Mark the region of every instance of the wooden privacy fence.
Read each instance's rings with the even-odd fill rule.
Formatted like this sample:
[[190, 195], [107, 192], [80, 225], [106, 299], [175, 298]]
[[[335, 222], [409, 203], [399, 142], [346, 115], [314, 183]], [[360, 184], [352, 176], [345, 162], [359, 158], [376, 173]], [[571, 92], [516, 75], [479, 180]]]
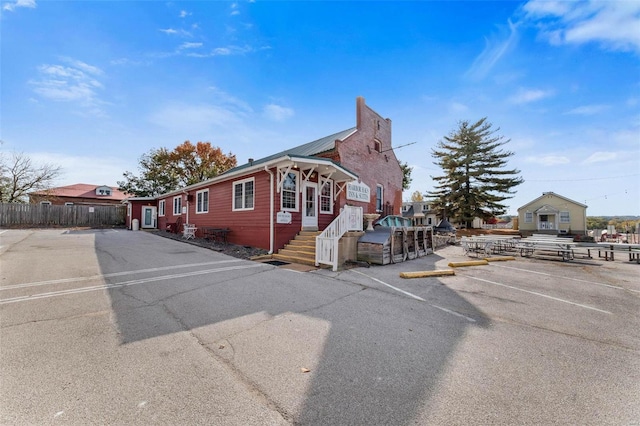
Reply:
[[0, 208], [0, 227], [73, 227], [77, 226], [90, 227], [123, 226], [125, 222], [127, 207], [123, 205], [105, 206], [61, 205], [31, 204], [1, 203]]

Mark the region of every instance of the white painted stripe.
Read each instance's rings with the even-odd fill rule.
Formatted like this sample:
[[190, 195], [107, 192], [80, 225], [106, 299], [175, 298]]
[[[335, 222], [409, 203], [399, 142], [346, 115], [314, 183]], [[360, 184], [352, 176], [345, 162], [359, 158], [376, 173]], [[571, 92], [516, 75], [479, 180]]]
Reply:
[[236, 270], [250, 269], [251, 268], [262, 267], [265, 265], [258, 263], [254, 263], [241, 266], [232, 266], [191, 272], [180, 274], [174, 274], [135, 280], [112, 284], [108, 284], [57, 291], [36, 294], [32, 295], [22, 296], [5, 299], [0, 299], [0, 305], [19, 302], [29, 301], [60, 296], [75, 294], [100, 290], [107, 290], [157, 281], [162, 281], [193, 276]]
[[354, 272], [369, 278], [374, 281], [384, 285], [388, 287], [406, 295], [414, 299], [421, 301], [426, 302], [426, 300], [420, 297], [408, 292], [393, 286], [378, 279], [370, 276], [359, 271], [355, 270], [351, 270], [349, 271]]
[[529, 273], [567, 280], [575, 281], [595, 285], [621, 290], [626, 290], [640, 293], [640, 290], [627, 289], [623, 287], [614, 285], [586, 280], [564, 276], [553, 275], [548, 273], [513, 267], [495, 264], [496, 263], [491, 263], [491, 266], [507, 269], [515, 270]]
[[523, 292], [541, 297], [576, 306], [608, 314], [612, 314], [611, 312], [603, 310], [590, 306], [577, 303], [547, 295], [542, 293], [536, 292], [531, 291], [508, 285], [487, 280], [467, 275], [462, 275], [467, 278], [507, 288]]
[[107, 274], [99, 274], [91, 276], [66, 278], [28, 283], [18, 284], [8, 286], [0, 287], [0, 290], [7, 290], [39, 286], [55, 284], [77, 282], [94, 280], [115, 277], [119, 276], [130, 275], [168, 270], [182, 268], [186, 268], [219, 264], [241, 262], [244, 260], [240, 259], [229, 259], [231, 260], [216, 261], [200, 263], [178, 265], [161, 267], [138, 270], [125, 271]]
[[9, 230], [2, 230], [1, 232], [0, 230], [0, 235], [8, 231]]
[[[349, 271], [354, 272], [369, 278], [374, 281], [384, 285], [408, 296], [419, 301], [426, 302], [426, 300], [409, 292], [403, 290], [393, 286], [378, 279], [370, 276], [354, 269]], [[463, 318], [470, 322], [476, 322], [476, 320], [459, 313], [436, 305], [430, 304], [428, 305], [430, 306], [448, 313], [453, 315], [459, 317]]]
[[464, 318], [470, 322], [476, 323], [476, 320], [472, 318], [451, 310], [436, 305], [430, 304], [430, 306], [431, 306], [438, 309], [453, 315]]

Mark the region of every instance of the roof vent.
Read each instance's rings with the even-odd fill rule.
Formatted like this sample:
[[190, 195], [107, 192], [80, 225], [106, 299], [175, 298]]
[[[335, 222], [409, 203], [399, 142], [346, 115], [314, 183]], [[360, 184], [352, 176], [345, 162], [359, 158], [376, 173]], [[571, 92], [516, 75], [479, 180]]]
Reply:
[[254, 161], [254, 159], [252, 158], [250, 158], [248, 159], [249, 165], [253, 165]]

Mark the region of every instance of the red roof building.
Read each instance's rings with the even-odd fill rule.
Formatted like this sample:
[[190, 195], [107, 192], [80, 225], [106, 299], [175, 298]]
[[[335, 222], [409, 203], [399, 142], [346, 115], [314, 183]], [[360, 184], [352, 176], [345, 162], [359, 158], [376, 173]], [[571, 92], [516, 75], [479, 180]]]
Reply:
[[76, 184], [52, 188], [47, 190], [33, 192], [29, 194], [29, 203], [35, 203], [57, 205], [88, 205], [92, 206], [109, 205], [119, 205], [128, 195], [115, 188], [105, 185], [85, 184]]

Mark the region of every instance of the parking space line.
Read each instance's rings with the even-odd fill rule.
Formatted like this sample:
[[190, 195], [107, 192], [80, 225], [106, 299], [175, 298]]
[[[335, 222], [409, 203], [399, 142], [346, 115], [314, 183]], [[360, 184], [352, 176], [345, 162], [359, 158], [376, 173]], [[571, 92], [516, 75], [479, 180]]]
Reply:
[[127, 271], [105, 274], [99, 274], [91, 276], [66, 278], [35, 282], [18, 284], [0, 287], [0, 291], [39, 286], [76, 282], [93, 280], [120, 276], [162, 271], [167, 270], [210, 265], [239, 262], [244, 261], [241, 259], [231, 259], [229, 260], [217, 261], [178, 265]]
[[256, 263], [240, 266], [233, 266], [190, 272], [179, 274], [174, 274], [128, 281], [120, 283], [98, 285], [73, 289], [48, 292], [5, 299], [0, 299], [0, 305], [12, 303], [29, 301], [41, 299], [81, 293], [100, 290], [106, 290], [153, 282], [194, 276], [228, 271], [254, 268], [263, 266], [264, 264]]
[[[358, 273], [359, 274], [399, 292], [419, 301], [426, 302], [426, 300], [418, 296], [389, 284], [378, 279], [374, 277], [368, 275], [356, 270], [351, 269], [350, 272]], [[459, 317], [466, 319], [467, 321], [475, 323], [476, 320], [459, 313], [443, 307], [431, 304], [428, 305], [432, 307], [453, 315]]]
[[635, 290], [613, 285], [597, 282], [564, 276], [553, 275], [548, 273], [541, 272], [535, 271], [519, 268], [501, 265], [493, 264], [491, 266], [508, 269], [520, 271], [534, 274], [546, 276], [554, 278], [559, 278], [565, 280], [569, 280], [606, 287], [621, 290], [626, 290], [640, 293], [640, 290]]
[[530, 294], [541, 297], [572, 305], [579, 307], [596, 311], [608, 314], [612, 314], [612, 312], [607, 311], [586, 305], [581, 304], [577, 303], [551, 296], [541, 293], [528, 290], [492, 281], [480, 278], [467, 275], [460, 275], [467, 278], [491, 284]]

